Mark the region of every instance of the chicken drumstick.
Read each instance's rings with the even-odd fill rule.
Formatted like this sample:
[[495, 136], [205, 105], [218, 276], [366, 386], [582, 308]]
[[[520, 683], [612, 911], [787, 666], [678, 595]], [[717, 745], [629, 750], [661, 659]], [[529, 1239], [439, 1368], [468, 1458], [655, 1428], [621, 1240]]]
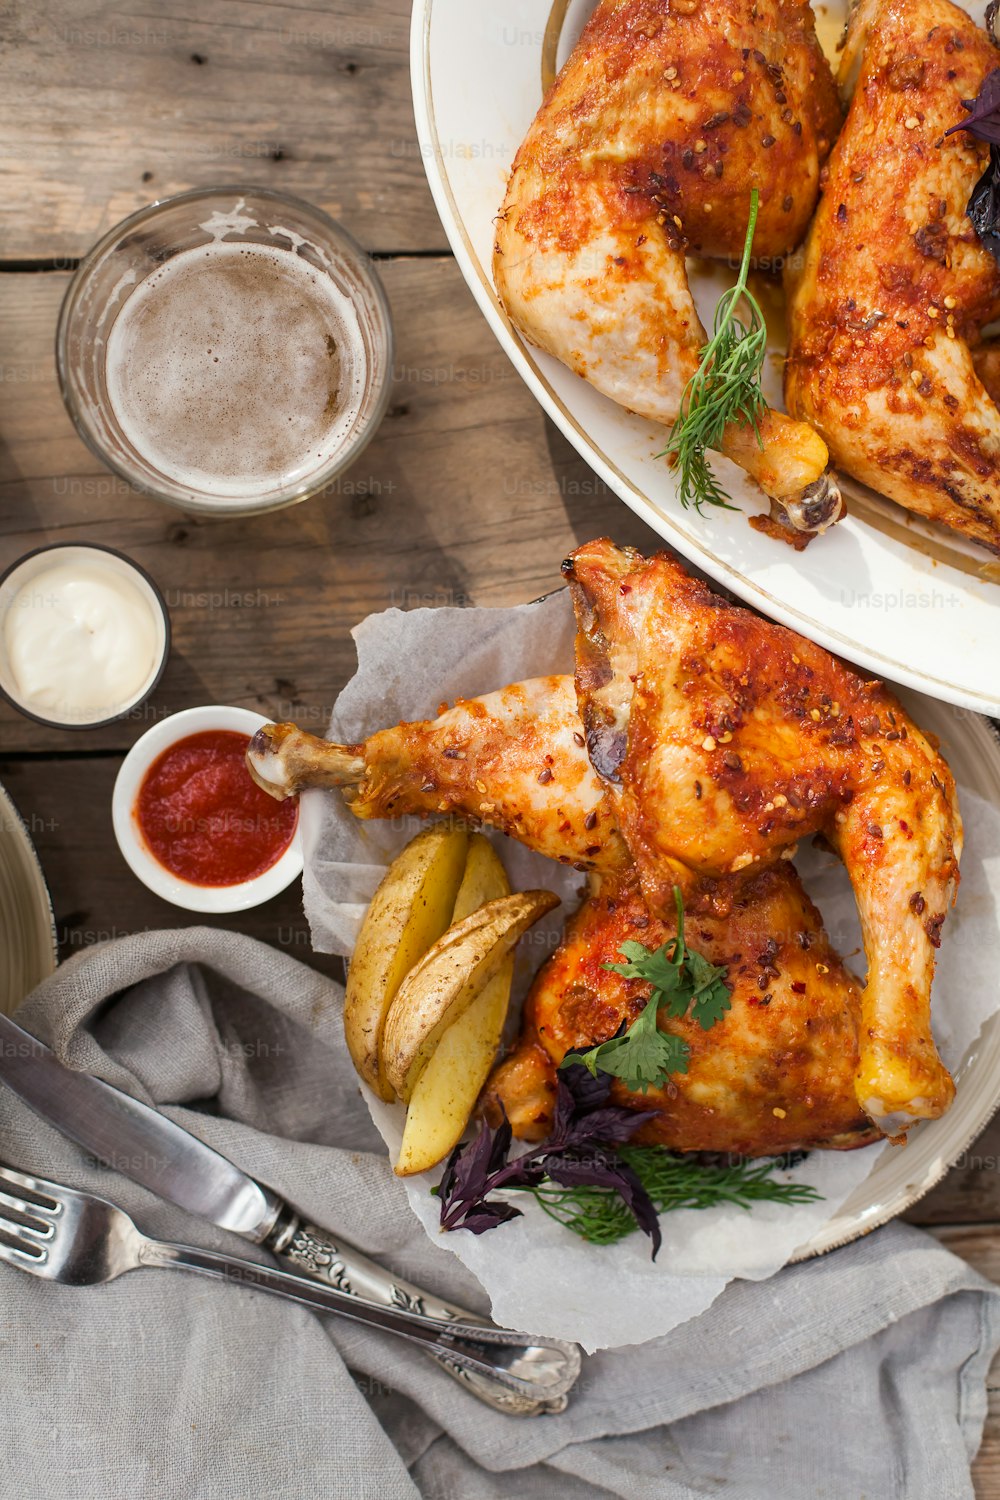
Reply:
[[1000, 266], [978, 238], [966, 213], [968, 199], [989, 158], [989, 147], [965, 133], [945, 134], [965, 116], [962, 100], [974, 98], [1000, 57], [986, 32], [949, 0], [863, 0], [852, 15], [840, 72], [845, 81], [860, 72], [846, 124], [830, 160], [822, 198], [798, 269], [788, 278], [790, 341], [784, 388], [789, 410], [821, 431], [838, 466], [898, 502], [1000, 553], [1000, 418], [989, 373], [995, 355], [979, 366], [980, 329], [1000, 315]]
[[[697, 368], [706, 336], [688, 285], [684, 254], [740, 261], [752, 187], [761, 191], [753, 254], [773, 266], [802, 239], [816, 201], [820, 168], [842, 118], [834, 81], [816, 39], [812, 12], [806, 0], [702, 0], [677, 6], [662, 0], [600, 0], [573, 53], [547, 96], [516, 156], [495, 231], [494, 278], [501, 301], [516, 328], [621, 405], [668, 426], [676, 420], [684, 387]], [[760, 444], [751, 428], [734, 421], [726, 430], [722, 450], [757, 481], [793, 533], [817, 533], [838, 519], [843, 507], [824, 443], [806, 423], [766, 410], [760, 423]]]

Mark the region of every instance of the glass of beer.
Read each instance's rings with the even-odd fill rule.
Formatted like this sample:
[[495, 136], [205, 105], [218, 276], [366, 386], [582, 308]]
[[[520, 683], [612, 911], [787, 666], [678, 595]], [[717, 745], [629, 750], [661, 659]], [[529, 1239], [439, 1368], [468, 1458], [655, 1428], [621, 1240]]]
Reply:
[[295, 198], [257, 187], [226, 187], [189, 192], [146, 207], [111, 230], [82, 261], [66, 293], [57, 330], [57, 364], [64, 401], [80, 435], [96, 455], [137, 489], [189, 511], [236, 516], [277, 509], [319, 493], [360, 454], [379, 424], [388, 402], [392, 365], [392, 331], [386, 295], [369, 259], [340, 225], [316, 208]]

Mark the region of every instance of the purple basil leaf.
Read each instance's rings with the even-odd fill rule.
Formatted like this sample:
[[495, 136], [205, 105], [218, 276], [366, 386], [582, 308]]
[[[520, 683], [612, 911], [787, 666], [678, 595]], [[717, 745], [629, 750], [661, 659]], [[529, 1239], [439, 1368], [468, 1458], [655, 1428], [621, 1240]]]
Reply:
[[655, 1207], [637, 1175], [626, 1163], [605, 1153], [598, 1152], [584, 1158], [568, 1156], [554, 1156], [545, 1159], [544, 1164], [548, 1176], [561, 1186], [569, 1187], [588, 1186], [611, 1189], [618, 1193], [635, 1217], [638, 1226], [652, 1241], [651, 1259], [655, 1260], [662, 1243], [662, 1236]]
[[490, 1191], [490, 1179], [505, 1163], [512, 1139], [512, 1129], [505, 1115], [497, 1131], [492, 1131], [486, 1122], [482, 1122], [477, 1136], [469, 1145], [456, 1147], [449, 1158], [439, 1187], [442, 1226], [447, 1227], [461, 1216], [462, 1208], [480, 1202]]
[[490, 1176], [487, 1191], [491, 1192], [522, 1187], [530, 1187], [539, 1184], [546, 1173], [539, 1157], [544, 1151], [551, 1148], [547, 1142], [542, 1146], [508, 1163]]
[[989, 164], [975, 185], [966, 208], [966, 212], [979, 239], [996, 260], [1000, 261], [1000, 148], [991, 145]]
[[623, 1144], [630, 1141], [640, 1126], [655, 1116], [656, 1111], [636, 1111], [615, 1106], [597, 1110], [572, 1123], [565, 1137], [565, 1146], [576, 1149], [592, 1144]]
[[945, 133], [946, 137], [960, 130], [966, 130], [979, 139], [991, 144], [1000, 145], [1000, 69], [994, 69], [985, 79], [975, 100], [963, 100], [962, 104], [969, 112], [966, 118], [951, 127]]
[[[596, 1077], [581, 1063], [560, 1066], [557, 1076], [560, 1103], [568, 1095], [572, 1103], [574, 1112], [577, 1117], [584, 1115], [607, 1104], [610, 1098], [612, 1081], [610, 1076], [599, 1071]], [[568, 1056], [581, 1053], [590, 1049], [572, 1049]], [[625, 1026], [624, 1021], [616, 1035], [624, 1035]]]
[[449, 1227], [466, 1229], [474, 1234], [479, 1235], [521, 1216], [522, 1211], [512, 1205], [486, 1200], [468, 1209], [461, 1221]]

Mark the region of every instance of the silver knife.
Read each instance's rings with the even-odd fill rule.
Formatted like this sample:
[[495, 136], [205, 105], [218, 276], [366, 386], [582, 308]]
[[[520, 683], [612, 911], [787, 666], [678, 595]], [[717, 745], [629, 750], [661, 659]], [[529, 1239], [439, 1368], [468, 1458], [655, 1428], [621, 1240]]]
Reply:
[[[301, 1273], [366, 1302], [442, 1320], [494, 1327], [489, 1321], [397, 1277], [353, 1247], [308, 1223], [276, 1194], [253, 1179], [222, 1155], [161, 1113], [91, 1075], [65, 1067], [46, 1046], [0, 1012], [0, 1079], [39, 1115], [108, 1166], [167, 1201], [261, 1246]], [[567, 1396], [528, 1398], [489, 1376], [465, 1369], [442, 1354], [428, 1350], [439, 1365], [481, 1400], [506, 1413], [530, 1415], [566, 1409]], [[576, 1347], [547, 1339], [537, 1344], [540, 1370], [555, 1345], [579, 1365]]]

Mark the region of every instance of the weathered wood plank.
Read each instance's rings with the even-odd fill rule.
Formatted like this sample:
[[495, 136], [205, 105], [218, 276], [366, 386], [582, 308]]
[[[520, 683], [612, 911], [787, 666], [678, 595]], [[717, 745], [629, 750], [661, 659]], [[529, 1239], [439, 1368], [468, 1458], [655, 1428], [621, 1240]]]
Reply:
[[[166, 675], [144, 714], [162, 715], [199, 702], [233, 702], [323, 726], [355, 660], [348, 630], [367, 614], [393, 606], [527, 601], [559, 584], [559, 561], [578, 540], [607, 531], [635, 545], [656, 546], [655, 536], [614, 499], [545, 418], [499, 348], [450, 259], [389, 261], [383, 267], [398, 333], [391, 415], [360, 461], [323, 497], [250, 522], [195, 519], [139, 495], [101, 467], [78, 438], [65, 414], [55, 380], [51, 338], [67, 278], [63, 273], [0, 274], [0, 567], [34, 546], [61, 539], [92, 540], [120, 547], [148, 569], [167, 595], [174, 628], [174, 649]], [[48, 730], [0, 704], [0, 749], [6, 752], [128, 747], [143, 727], [144, 717], [92, 732]]]
[[941, 1182], [905, 1216], [910, 1222], [930, 1227], [938, 1225], [990, 1223], [1000, 1215], [1000, 1118], [994, 1118]]
[[149, 201], [195, 186], [250, 181], [302, 195], [343, 220], [366, 248], [388, 251], [442, 249], [447, 244], [426, 184], [412, 119], [408, 64], [409, 0], [284, 0], [275, 4], [245, 0], [169, 0], [157, 5], [119, 4], [106, 0], [9, 0], [0, 14], [0, 259], [78, 257], [112, 224]]
[[120, 759], [112, 755], [63, 760], [0, 760], [0, 778], [24, 817], [39, 856], [52, 897], [60, 954], [62, 960], [99, 942], [147, 930], [206, 924], [249, 933], [338, 978], [343, 977], [340, 960], [311, 952], [298, 882], [261, 908], [214, 917], [188, 913], [159, 899], [134, 876], [118, 851], [111, 828], [111, 794]]

